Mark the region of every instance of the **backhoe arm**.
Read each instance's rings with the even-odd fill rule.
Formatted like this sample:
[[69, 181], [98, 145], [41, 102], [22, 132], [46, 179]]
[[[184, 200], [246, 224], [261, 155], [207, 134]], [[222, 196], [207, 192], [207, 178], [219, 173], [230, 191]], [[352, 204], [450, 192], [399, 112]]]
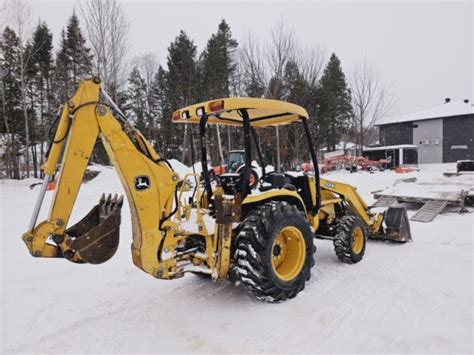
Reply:
[[[164, 244], [165, 229], [169, 227], [168, 217], [172, 214], [175, 192], [179, 177], [164, 160], [159, 157], [149, 142], [122, 117], [116, 112], [116, 106], [100, 88], [98, 79], [82, 81], [74, 97], [63, 107], [55, 137], [46, 163], [44, 167], [45, 178], [28, 231], [22, 237], [32, 255], [47, 257], [65, 257], [74, 262], [100, 263], [109, 259], [115, 251], [118, 244], [118, 225], [120, 221], [121, 199], [103, 199], [85, 218], [73, 227], [66, 228], [96, 140], [100, 137], [108, 155], [118, 174], [129, 202], [132, 220], [132, 232], [133, 236], [132, 251], [134, 263], [143, 270], [155, 276], [161, 266], [161, 249]], [[56, 189], [48, 219], [36, 225], [37, 218], [47, 183], [54, 174], [62, 153], [62, 157]], [[169, 263], [165, 266], [171, 269], [175, 266]]]

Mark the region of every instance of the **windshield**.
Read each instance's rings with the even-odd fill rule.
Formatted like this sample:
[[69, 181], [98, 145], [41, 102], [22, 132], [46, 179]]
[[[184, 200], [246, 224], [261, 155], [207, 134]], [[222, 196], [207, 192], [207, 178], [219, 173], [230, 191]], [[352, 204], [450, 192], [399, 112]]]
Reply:
[[240, 166], [244, 164], [243, 153], [241, 152], [233, 152], [228, 154], [228, 171], [231, 172], [235, 172]]

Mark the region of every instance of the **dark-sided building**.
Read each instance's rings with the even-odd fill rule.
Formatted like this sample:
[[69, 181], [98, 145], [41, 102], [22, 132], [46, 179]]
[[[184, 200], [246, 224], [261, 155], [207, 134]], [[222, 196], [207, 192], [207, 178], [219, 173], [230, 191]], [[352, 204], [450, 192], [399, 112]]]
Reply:
[[467, 100], [456, 102], [446, 99], [444, 104], [410, 114], [400, 116], [388, 117], [380, 120], [375, 124], [379, 127], [380, 145], [384, 146], [407, 145], [417, 145], [418, 163], [422, 164], [429, 163], [455, 162], [459, 160], [474, 159], [474, 106]]

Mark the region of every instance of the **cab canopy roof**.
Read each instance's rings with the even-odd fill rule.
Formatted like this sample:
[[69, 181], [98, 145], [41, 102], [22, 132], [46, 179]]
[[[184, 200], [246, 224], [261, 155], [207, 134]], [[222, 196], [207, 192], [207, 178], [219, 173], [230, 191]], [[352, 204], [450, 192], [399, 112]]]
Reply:
[[200, 122], [201, 117], [208, 115], [208, 123], [226, 125], [243, 126], [243, 121], [241, 111], [247, 110], [251, 126], [256, 127], [275, 126], [289, 124], [303, 118], [308, 118], [308, 114], [305, 109], [297, 105], [291, 103], [275, 100], [251, 98], [225, 98], [204, 102], [189, 106], [183, 108], [174, 112], [172, 118], [173, 123], [192, 123], [196, 124]]

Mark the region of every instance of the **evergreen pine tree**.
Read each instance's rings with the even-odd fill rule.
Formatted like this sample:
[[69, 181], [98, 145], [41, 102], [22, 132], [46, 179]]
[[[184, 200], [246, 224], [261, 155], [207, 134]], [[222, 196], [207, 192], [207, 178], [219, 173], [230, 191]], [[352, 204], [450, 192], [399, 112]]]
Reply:
[[[208, 40], [206, 48], [201, 56], [201, 71], [203, 100], [208, 100], [223, 97], [229, 97], [231, 85], [236, 71], [237, 65], [235, 58], [235, 53], [238, 43], [232, 36], [230, 28], [226, 21], [222, 20], [218, 27], [218, 31]], [[223, 160], [223, 155], [221, 137], [219, 126], [215, 125], [216, 135], [216, 139], [211, 139], [211, 153], [211, 157], [216, 157], [218, 152], [220, 156], [220, 160]], [[227, 128], [227, 146], [231, 150], [231, 129], [229, 125]]]
[[285, 100], [292, 103], [306, 107], [309, 100], [309, 95], [308, 84], [301, 73], [297, 63], [294, 61], [290, 61], [285, 65], [284, 79], [283, 77], [286, 95]]
[[184, 31], [180, 31], [180, 34], [176, 37], [175, 41], [171, 43], [168, 49], [167, 63], [168, 67], [169, 87], [170, 102], [172, 107], [177, 109], [183, 106], [189, 105], [195, 101], [195, 90], [197, 86], [196, 47], [193, 42]]
[[326, 145], [329, 150], [334, 150], [342, 135], [349, 126], [349, 122], [352, 116], [351, 95], [341, 65], [339, 58], [333, 53], [331, 56], [322, 76], [318, 90], [319, 106], [318, 112], [319, 126], [318, 137], [326, 137]]
[[19, 39], [15, 32], [7, 26], [2, 34], [1, 49], [2, 109], [0, 112], [2, 117], [0, 125], [0, 129], [1, 133], [6, 133], [6, 142], [4, 142], [6, 149], [5, 160], [6, 170], [10, 178], [20, 179], [20, 174], [18, 152], [21, 145], [21, 141], [24, 141], [25, 130], [22, 111], [20, 75], [20, 57], [22, 54], [19, 49]]
[[134, 123], [137, 129], [141, 131], [141, 132], [145, 132], [146, 128], [146, 116], [147, 110], [146, 103], [147, 105], [146, 85], [145, 81], [141, 75], [139, 70], [137, 66], [134, 66], [129, 77], [128, 82], [128, 93], [125, 108], [127, 115]]
[[155, 148], [160, 151], [165, 157], [170, 155], [170, 151], [169, 148], [173, 130], [173, 125], [171, 121], [172, 110], [169, 103], [168, 82], [168, 73], [164, 70], [162, 66], [159, 66], [158, 70], [154, 78], [151, 89], [151, 94], [153, 98], [154, 106], [150, 109], [154, 112], [155, 120], [155, 125], [157, 133], [155, 144]]
[[[196, 47], [193, 42], [184, 31], [180, 31], [174, 42], [171, 43], [168, 49], [167, 63], [168, 69], [167, 81], [168, 85], [168, 98], [172, 111], [193, 103], [199, 99], [197, 94], [199, 86], [198, 83], [198, 73], [196, 61]], [[178, 158], [181, 151], [181, 161], [185, 162], [188, 155], [188, 124], [183, 127], [173, 127], [175, 133], [171, 138], [167, 148], [170, 153], [170, 157]]]
[[63, 28], [61, 32], [60, 48], [56, 55], [55, 77], [57, 97], [59, 102], [63, 102], [67, 100], [70, 96], [72, 92], [73, 88], [72, 81], [69, 74], [70, 62], [66, 49], [67, 45], [66, 33]]
[[29, 167], [29, 163], [33, 162], [33, 174], [36, 179], [38, 176], [38, 161], [36, 145], [38, 141], [37, 133], [38, 127], [36, 107], [38, 106], [36, 99], [36, 87], [35, 82], [37, 71], [37, 66], [33, 63], [33, 59], [35, 52], [31, 39], [26, 45], [23, 52], [24, 74], [25, 95], [23, 102], [26, 108], [28, 124], [29, 144], [27, 148], [28, 150], [28, 160], [27, 167]]
[[202, 55], [203, 69], [202, 76], [206, 99], [210, 99], [230, 96], [230, 85], [236, 69], [235, 51], [239, 43], [232, 37], [229, 25], [223, 19], [218, 27], [217, 33], [213, 34], [207, 43], [206, 48]]
[[[311, 99], [310, 95], [311, 91], [309, 84], [305, 79], [295, 61], [290, 60], [285, 66], [283, 81], [284, 81], [285, 93], [286, 93], [285, 100], [292, 103], [299, 105], [306, 108], [309, 107]], [[306, 146], [306, 140], [301, 139], [304, 135], [303, 126], [299, 125], [291, 125], [287, 127], [288, 139], [289, 144], [294, 149], [290, 149], [285, 157], [286, 163], [291, 169], [295, 168], [292, 164], [296, 163], [300, 163], [307, 160], [309, 157]]]
[[59, 93], [60, 100], [65, 101], [74, 93], [80, 81], [85, 78], [90, 77], [92, 57], [90, 53], [90, 49], [86, 46], [84, 37], [81, 30], [78, 18], [74, 11], [72, 15], [69, 19], [66, 30], [62, 32], [60, 48], [57, 55], [57, 70], [58, 82], [62, 87]]
[[33, 145], [33, 159], [35, 175], [36, 177], [39, 163], [43, 162], [45, 153], [47, 137], [47, 129], [52, 121], [56, 104], [53, 91], [53, 74], [54, 76], [52, 35], [45, 22], [38, 24], [33, 36], [29, 49], [31, 52], [30, 64], [28, 68], [28, 77], [30, 93], [31, 116], [35, 118], [32, 127], [32, 138], [33, 142], [39, 143], [40, 151], [36, 151], [38, 145]]
[[67, 43], [66, 52], [71, 60], [71, 76], [74, 87], [77, 87], [81, 79], [90, 76], [91, 70], [91, 61], [92, 57], [90, 53], [90, 49], [86, 47], [85, 43], [86, 41], [81, 30], [78, 18], [74, 11], [73, 14], [70, 18], [67, 26], [66, 33]]

